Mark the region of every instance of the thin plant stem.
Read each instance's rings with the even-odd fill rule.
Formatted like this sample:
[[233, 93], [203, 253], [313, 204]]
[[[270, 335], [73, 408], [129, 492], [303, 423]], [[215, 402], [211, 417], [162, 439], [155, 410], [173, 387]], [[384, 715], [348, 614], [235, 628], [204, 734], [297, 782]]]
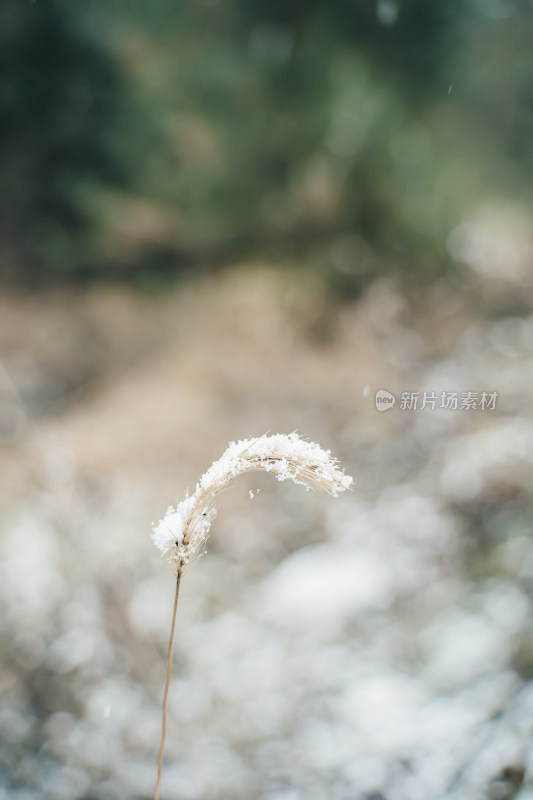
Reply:
[[181, 576], [179, 571], [177, 577], [173, 612], [168, 652], [166, 679], [163, 702], [163, 709], [161, 735], [158, 758], [158, 762], [157, 777], [154, 795], [154, 800], [159, 800], [160, 794], [160, 788], [163, 758], [163, 754], [166, 729], [168, 696], [170, 680], [174, 638], [176, 617]]

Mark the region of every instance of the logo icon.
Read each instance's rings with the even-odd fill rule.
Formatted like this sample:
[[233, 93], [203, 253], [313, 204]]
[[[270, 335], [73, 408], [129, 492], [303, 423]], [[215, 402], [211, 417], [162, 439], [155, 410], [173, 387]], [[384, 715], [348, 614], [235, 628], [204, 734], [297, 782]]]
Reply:
[[375, 395], [375, 406], [377, 410], [381, 412], [391, 410], [394, 406], [396, 402], [395, 396], [390, 392], [384, 389], [378, 389]]

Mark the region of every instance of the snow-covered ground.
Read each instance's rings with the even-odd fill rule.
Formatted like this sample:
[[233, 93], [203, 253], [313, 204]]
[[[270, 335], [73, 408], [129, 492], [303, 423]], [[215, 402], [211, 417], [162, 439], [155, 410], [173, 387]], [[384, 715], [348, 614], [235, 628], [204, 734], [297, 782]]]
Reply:
[[[335, 499], [258, 473], [244, 475], [223, 495], [206, 556], [182, 579], [162, 787], [162, 800], [497, 800], [533, 798], [533, 642], [532, 638], [533, 316], [518, 310], [490, 315], [444, 284], [409, 302], [390, 282], [375, 283], [356, 304], [341, 306], [259, 270], [225, 275], [205, 286], [187, 287], [158, 301], [104, 289], [79, 297], [4, 298], [1, 320], [2, 475], [0, 561], [0, 800], [138, 800], [153, 797], [167, 646], [174, 591], [174, 577], [150, 540], [151, 525], [195, 483], [232, 439], [293, 430], [331, 450], [355, 479], [354, 490]], [[379, 388], [394, 393], [397, 403], [389, 412], [376, 411], [374, 397]], [[424, 410], [402, 408], [401, 395], [427, 392]], [[440, 409], [442, 393], [458, 392], [458, 409]], [[496, 409], [479, 408], [482, 393], [498, 392]], [[462, 393], [476, 393], [477, 408], [460, 408]]]

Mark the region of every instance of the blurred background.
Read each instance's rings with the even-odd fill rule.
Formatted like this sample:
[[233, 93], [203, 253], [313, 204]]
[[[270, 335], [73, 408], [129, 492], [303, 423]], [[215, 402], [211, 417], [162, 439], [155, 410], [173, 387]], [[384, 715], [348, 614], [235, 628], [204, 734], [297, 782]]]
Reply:
[[[222, 499], [208, 553], [182, 582], [161, 800], [531, 800], [533, 796], [533, 506], [533, 3], [529, 0], [269, 0], [93, 1], [2, 0], [0, 21], [0, 800], [148, 800], [153, 796], [174, 578], [150, 540], [151, 525], [196, 482], [231, 439], [293, 430], [331, 450], [355, 479], [354, 491], [333, 500], [260, 474], [243, 476]], [[396, 400], [385, 412], [375, 398], [380, 389]]]

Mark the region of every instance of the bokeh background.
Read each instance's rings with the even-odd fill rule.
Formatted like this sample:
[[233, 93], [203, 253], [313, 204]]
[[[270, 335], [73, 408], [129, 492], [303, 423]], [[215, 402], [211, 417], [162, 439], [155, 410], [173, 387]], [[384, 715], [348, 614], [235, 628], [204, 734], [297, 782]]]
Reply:
[[[150, 541], [151, 523], [187, 491], [233, 438], [295, 430], [334, 452], [355, 480], [354, 491], [335, 500], [259, 474], [244, 476], [223, 496], [208, 553], [184, 580], [180, 599], [161, 800], [531, 800], [533, 796], [533, 548], [531, 491], [533, 483], [533, 5], [530, 0], [268, 0], [91, 0], [3, 0], [0, 11], [0, 800], [149, 800], [153, 793], [174, 579]], [[385, 412], [375, 408], [379, 388], [394, 393], [397, 405]], [[440, 409], [442, 393], [458, 392], [458, 409]], [[419, 392], [418, 409], [401, 408], [403, 392]], [[480, 408], [482, 392], [497, 393], [496, 407]], [[470, 391], [477, 408], [460, 407]], [[424, 391], [438, 398], [422, 409]]]

